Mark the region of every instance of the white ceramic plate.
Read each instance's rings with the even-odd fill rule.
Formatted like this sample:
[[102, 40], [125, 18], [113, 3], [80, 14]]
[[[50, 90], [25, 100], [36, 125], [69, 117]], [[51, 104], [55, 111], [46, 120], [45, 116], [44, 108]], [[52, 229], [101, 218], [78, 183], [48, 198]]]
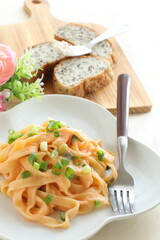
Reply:
[[[88, 239], [106, 224], [112, 221], [128, 218], [144, 212], [158, 205], [160, 201], [160, 179], [159, 175], [160, 167], [160, 159], [155, 153], [145, 146], [132, 139], [129, 139], [129, 146], [127, 156], [126, 166], [128, 170], [133, 176], [135, 180], [135, 191], [136, 195], [135, 204], [135, 213], [131, 215], [114, 215], [110, 207], [98, 209], [91, 213], [74, 218], [71, 223], [71, 227], [65, 230], [61, 229], [50, 229], [36, 223], [29, 222], [23, 218], [17, 210], [13, 207], [11, 199], [4, 195], [0, 194], [0, 234], [2, 239], [19, 240], [36, 240], [51, 240], [55, 239], [62, 240], [81, 240]], [[5, 142], [7, 139], [7, 135], [8, 129], [12, 128], [18, 130], [31, 123], [41, 123], [49, 116], [56, 120], [66, 121], [68, 125], [78, 129], [82, 129], [90, 138], [97, 139], [102, 139], [103, 145], [102, 146], [116, 153], [116, 122], [114, 118], [110, 113], [100, 106], [88, 100], [76, 97], [60, 95], [47, 95], [43, 97], [43, 101], [39, 102], [33, 99], [30, 101], [25, 102], [4, 113], [0, 113], [0, 142]]]

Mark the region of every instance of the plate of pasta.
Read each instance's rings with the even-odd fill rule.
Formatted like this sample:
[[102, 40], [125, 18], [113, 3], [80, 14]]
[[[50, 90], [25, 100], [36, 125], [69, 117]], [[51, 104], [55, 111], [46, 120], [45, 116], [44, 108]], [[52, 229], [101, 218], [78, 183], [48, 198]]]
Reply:
[[82, 98], [70, 96], [58, 95], [46, 95], [40, 103], [33, 99], [22, 103], [7, 112], [0, 113], [0, 213], [0, 234], [2, 239], [19, 240], [31, 239], [48, 240], [55, 239], [62, 240], [66, 239], [71, 240], [75, 239], [80, 240], [88, 239], [106, 224], [112, 221], [128, 218], [146, 211], [154, 207], [159, 204], [160, 194], [160, 182], [159, 178], [160, 160], [156, 154], [144, 145], [130, 138], [126, 161], [126, 167], [133, 176], [136, 184], [136, 198], [135, 211], [133, 214], [115, 215], [110, 206], [108, 195], [108, 186], [116, 179], [117, 175], [116, 167], [117, 163], [116, 150], [116, 123], [115, 119], [107, 110], [93, 102]]

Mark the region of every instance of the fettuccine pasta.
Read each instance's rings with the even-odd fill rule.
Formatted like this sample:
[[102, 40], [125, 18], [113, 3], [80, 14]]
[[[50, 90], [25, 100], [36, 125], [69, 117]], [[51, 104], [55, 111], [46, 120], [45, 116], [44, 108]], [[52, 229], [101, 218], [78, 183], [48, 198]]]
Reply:
[[66, 126], [63, 122], [51, 120], [47, 120], [41, 125], [30, 125], [19, 131], [9, 130], [8, 143], [0, 143], [0, 172], [5, 178], [0, 184], [0, 192], [9, 196], [12, 200], [15, 207], [27, 220], [39, 223], [51, 228], [68, 228], [72, 218], [79, 214], [85, 214], [100, 206], [109, 205], [108, 190], [108, 186], [117, 176], [117, 172], [114, 165], [115, 156], [109, 151], [102, 149], [101, 141], [95, 141], [86, 136], [82, 131]]

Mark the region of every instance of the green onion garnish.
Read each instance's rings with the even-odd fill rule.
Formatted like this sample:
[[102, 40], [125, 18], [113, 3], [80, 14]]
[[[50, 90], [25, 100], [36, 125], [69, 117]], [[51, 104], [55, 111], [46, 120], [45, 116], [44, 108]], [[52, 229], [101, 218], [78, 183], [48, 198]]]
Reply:
[[48, 145], [47, 141], [42, 141], [40, 144], [40, 150], [43, 151], [48, 151]]
[[55, 121], [57, 122], [54, 122], [52, 126], [53, 126], [53, 130], [54, 130], [58, 129], [62, 127], [62, 123], [59, 121]]
[[17, 131], [17, 132], [11, 129], [7, 132], [9, 133], [8, 138], [8, 143], [11, 144], [12, 143], [17, 139], [23, 136], [23, 134]]
[[97, 209], [100, 205], [100, 200], [95, 200], [94, 203], [94, 205]]
[[108, 187], [110, 187], [110, 185], [114, 182], [114, 178], [112, 178], [108, 183]]
[[33, 166], [34, 162], [37, 162], [38, 158], [38, 154], [36, 153], [32, 153], [28, 156], [28, 160]]
[[63, 167], [61, 163], [59, 162], [57, 162], [52, 168], [52, 173], [56, 175], [60, 175]]
[[48, 162], [42, 161], [39, 162], [40, 166], [40, 170], [42, 170], [46, 171], [48, 166]]
[[107, 170], [111, 169], [110, 168], [107, 164], [106, 169]]
[[15, 131], [13, 129], [9, 129], [8, 132], [8, 134], [11, 134]]
[[65, 155], [63, 154], [67, 151], [68, 147], [67, 144], [64, 143], [60, 145], [58, 149], [60, 154], [61, 155]]
[[63, 221], [65, 221], [65, 213], [61, 211], [60, 214], [60, 219]]
[[58, 129], [62, 127], [63, 125], [63, 123], [59, 121], [56, 121], [53, 120], [49, 121], [47, 128], [46, 126], [46, 131], [49, 132], [53, 132], [53, 131]]
[[53, 127], [52, 127], [54, 120], [50, 120], [52, 121], [49, 121], [48, 126], [46, 128], [47, 133], [48, 132], [52, 132], [53, 131]]
[[53, 151], [52, 149], [51, 156], [51, 157], [56, 158], [59, 154], [59, 153], [55, 148]]
[[38, 126], [33, 126], [30, 130], [28, 134], [28, 138], [29, 137], [36, 135], [39, 131], [40, 133], [41, 128]]
[[72, 145], [74, 140], [77, 140], [81, 142], [83, 141], [78, 137], [76, 135], [72, 135], [71, 141], [70, 144]]
[[75, 173], [73, 169], [69, 167], [67, 167], [65, 172], [65, 176], [69, 179], [70, 179], [70, 180], [74, 178], [75, 174], [74, 176]]
[[64, 157], [68, 157], [72, 158], [73, 156], [74, 155], [70, 152], [65, 152], [64, 155]]
[[97, 151], [98, 159], [99, 161], [103, 161], [104, 159], [104, 154], [103, 150], [99, 150]]
[[59, 131], [54, 131], [54, 135], [55, 137], [59, 137], [60, 135]]
[[80, 166], [82, 162], [82, 161], [81, 157], [77, 156], [73, 156], [72, 158], [71, 156], [71, 160], [73, 160], [73, 164], [77, 166]]
[[66, 127], [66, 122], [61, 121], [61, 127]]
[[44, 202], [47, 204], [52, 201], [53, 197], [53, 196], [49, 194], [45, 197]]
[[91, 169], [89, 165], [85, 164], [82, 168], [82, 172], [83, 174], [87, 174], [91, 172]]
[[63, 158], [61, 159], [61, 163], [64, 167], [65, 166], [69, 165], [69, 160], [67, 158]]
[[25, 172], [21, 173], [22, 179], [26, 179], [26, 178], [30, 177], [31, 173], [28, 171], [23, 171]]
[[35, 170], [39, 170], [40, 168], [40, 164], [38, 162], [34, 162], [33, 166]]

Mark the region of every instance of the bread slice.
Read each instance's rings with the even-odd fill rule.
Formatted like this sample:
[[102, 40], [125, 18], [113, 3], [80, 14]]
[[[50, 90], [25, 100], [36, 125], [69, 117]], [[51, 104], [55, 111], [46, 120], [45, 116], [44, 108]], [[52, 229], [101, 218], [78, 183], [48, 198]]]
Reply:
[[82, 97], [86, 94], [93, 92], [105, 86], [111, 82], [113, 78], [113, 74], [112, 69], [110, 66], [110, 62], [106, 59], [101, 57], [93, 56], [82, 56], [80, 57], [72, 58], [63, 60], [58, 64], [56, 65], [54, 69], [53, 80], [53, 89], [54, 93], [73, 95]]
[[66, 57], [59, 51], [55, 47], [53, 42], [46, 42], [44, 43], [35, 45], [30, 49], [31, 51], [31, 57], [35, 60], [34, 65], [43, 69], [38, 72], [38, 77], [41, 77], [42, 74], [44, 74], [44, 76], [43, 80], [48, 79], [52, 79], [53, 73], [53, 67], [63, 59]]
[[[86, 44], [93, 39], [98, 36], [98, 33], [93, 29], [84, 25], [80, 24], [73, 23], [69, 23], [59, 28], [55, 34], [55, 39], [59, 40], [60, 41], [64, 40], [71, 44], [76, 45], [84, 45]], [[113, 66], [114, 60], [112, 53], [113, 55], [113, 50], [111, 44], [108, 40], [105, 40], [101, 42], [96, 44], [93, 48], [92, 55], [96, 56], [100, 56], [108, 59], [110, 60]]]

